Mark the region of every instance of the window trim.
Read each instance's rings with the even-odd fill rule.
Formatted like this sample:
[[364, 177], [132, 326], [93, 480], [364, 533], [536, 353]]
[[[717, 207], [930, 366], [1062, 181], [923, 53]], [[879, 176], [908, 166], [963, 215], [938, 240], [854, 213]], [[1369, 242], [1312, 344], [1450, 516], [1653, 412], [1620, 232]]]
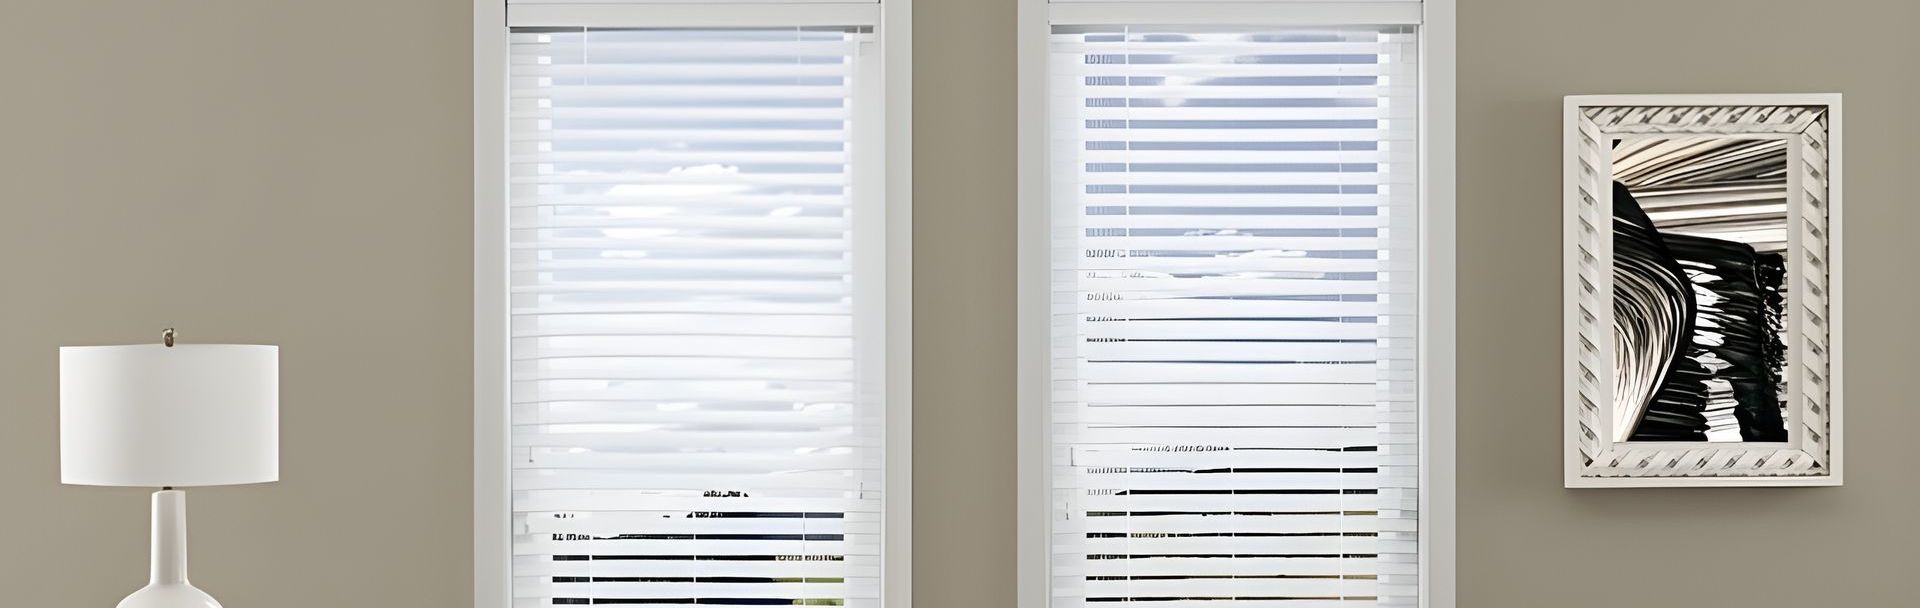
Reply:
[[[912, 51], [912, 0], [845, 2], [798, 0], [754, 4], [749, 12], [733, 1], [694, 5], [675, 1], [571, 4], [549, 0], [522, 1], [511, 25], [531, 25], [531, 19], [579, 18], [568, 25], [733, 26], [847, 24], [875, 26], [880, 42], [881, 80], [879, 119], [883, 136], [880, 171], [884, 201], [884, 247], [885, 403], [881, 602], [887, 608], [911, 608], [912, 337]], [[474, 471], [474, 608], [512, 608], [509, 375], [507, 152], [509, 31], [508, 0], [474, 0], [473, 206], [474, 302]]]
[[1049, 22], [1079, 25], [1136, 25], [1146, 23], [1161, 25], [1218, 25], [1224, 23], [1260, 22], [1298, 26], [1340, 25], [1416, 25], [1423, 19], [1420, 0], [1366, 1], [1344, 0], [1281, 0], [1220, 2], [1176, 0], [1127, 0], [1115, 1], [1055, 0], [1046, 6]]
[[516, 2], [508, 9], [507, 24], [511, 27], [623, 27], [646, 26], [699, 27], [763, 27], [868, 25], [879, 26], [882, 12], [880, 3], [798, 2], [725, 6], [677, 3], [579, 4], [550, 3], [527, 5]]
[[1381, 2], [1308, 1], [1198, 2], [1167, 0], [1089, 2], [1076, 0], [1019, 0], [1017, 19], [1017, 244], [1017, 473], [1016, 605], [1020, 608], [1050, 608], [1051, 592], [1048, 410], [1050, 399], [1050, 278], [1048, 74], [1049, 35], [1054, 22], [1101, 25], [1128, 20], [1155, 22], [1173, 18], [1184, 25], [1225, 19], [1305, 25], [1376, 22], [1397, 16], [1413, 16], [1420, 29], [1420, 247], [1418, 356], [1420, 405], [1420, 605], [1424, 608], [1456, 607], [1455, 518], [1455, 289], [1455, 28], [1456, 0]]

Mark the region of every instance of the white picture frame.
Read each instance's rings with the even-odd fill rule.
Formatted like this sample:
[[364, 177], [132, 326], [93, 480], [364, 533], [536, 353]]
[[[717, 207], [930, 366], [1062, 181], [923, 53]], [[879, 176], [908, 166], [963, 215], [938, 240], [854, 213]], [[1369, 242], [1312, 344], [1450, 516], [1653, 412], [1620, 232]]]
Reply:
[[[1563, 254], [1565, 485], [1569, 488], [1742, 486], [1836, 486], [1842, 484], [1841, 233], [1841, 96], [1837, 94], [1764, 94], [1760, 95], [1598, 95], [1566, 97], [1564, 109]], [[1785, 141], [1784, 292], [1779, 336], [1786, 349], [1782, 372], [1785, 442], [1633, 441], [1613, 429], [1616, 343], [1614, 244], [1614, 146], [1648, 137], [1674, 141], [1691, 138]]]

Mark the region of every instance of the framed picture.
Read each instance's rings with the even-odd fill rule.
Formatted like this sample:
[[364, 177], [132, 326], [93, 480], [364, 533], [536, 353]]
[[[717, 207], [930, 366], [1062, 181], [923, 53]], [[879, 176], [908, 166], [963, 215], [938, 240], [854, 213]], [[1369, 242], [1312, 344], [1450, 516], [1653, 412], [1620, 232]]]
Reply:
[[1788, 95], [1615, 95], [1566, 97], [1564, 145], [1565, 484], [1569, 487], [1840, 485], [1841, 481], [1841, 97], [1836, 94]]

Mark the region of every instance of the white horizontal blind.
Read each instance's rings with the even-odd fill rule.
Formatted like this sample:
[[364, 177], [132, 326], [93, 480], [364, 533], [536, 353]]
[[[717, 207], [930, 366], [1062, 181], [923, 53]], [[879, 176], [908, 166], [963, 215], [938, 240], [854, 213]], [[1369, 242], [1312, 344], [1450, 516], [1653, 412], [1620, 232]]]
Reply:
[[1416, 39], [1410, 26], [1299, 29], [1171, 26], [1074, 26], [1055, 23], [1050, 55], [1053, 400], [1051, 408], [1052, 596], [1056, 607], [1131, 601], [1172, 608], [1417, 606], [1417, 422], [1415, 346], [1418, 208]]
[[516, 28], [511, 35], [510, 159], [513, 590], [518, 607], [584, 604], [737, 605], [877, 605], [879, 592], [881, 493], [881, 280], [872, 211], [877, 204], [876, 122], [866, 121], [878, 83], [871, 31], [852, 27], [748, 29]]

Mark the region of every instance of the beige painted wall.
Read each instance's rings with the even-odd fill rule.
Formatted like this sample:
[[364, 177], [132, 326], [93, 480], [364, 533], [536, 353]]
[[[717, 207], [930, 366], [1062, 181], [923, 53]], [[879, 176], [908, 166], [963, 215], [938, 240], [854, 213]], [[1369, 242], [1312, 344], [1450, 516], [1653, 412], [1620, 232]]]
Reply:
[[1012, 607], [1014, 579], [1014, 302], [1015, 56], [1013, 0], [915, 0], [914, 11], [914, 250], [914, 601], [915, 608]]
[[[1906, 399], [1920, 384], [1906, 368], [1920, 353], [1920, 328], [1902, 322], [1912, 308], [1910, 232], [1920, 213], [1904, 185], [1920, 128], [1905, 105], [1920, 96], [1919, 4], [1884, 0], [1827, 0], [1806, 15], [1735, 0], [1460, 0], [1460, 604], [1463, 608], [1904, 605], [1920, 544], [1918, 446], [1902, 433], [1920, 420]], [[232, 606], [469, 606], [470, 391], [469, 16], [466, 0], [220, 0], [168, 3], [121, 1], [0, 6], [0, 138], [0, 309], [9, 321], [0, 327], [0, 522], [0, 583], [16, 606], [107, 606], [143, 580], [144, 492], [57, 486], [54, 349], [57, 345], [143, 340], [172, 323], [191, 341], [274, 341], [284, 345], [284, 483], [194, 491], [196, 579]], [[1558, 299], [1558, 99], [1570, 93], [1839, 91], [1847, 94], [1849, 485], [1840, 489], [1567, 491], [1559, 488], [1558, 321]], [[1013, 386], [1014, 0], [916, 0], [916, 608], [1012, 606], [1014, 581]]]
[[[1920, 424], [1913, 365], [1920, 350], [1920, 324], [1914, 324], [1915, 227], [1920, 222], [1912, 181], [1920, 126], [1912, 107], [1920, 92], [1920, 40], [1910, 30], [1920, 19], [1920, 2], [1872, 0], [1794, 2], [1735, 0], [1461, 0], [1459, 60], [1459, 464], [1460, 606], [1477, 608], [1658, 606], [1665, 607], [1912, 606], [1920, 529], [1913, 505], [1920, 500], [1920, 445], [1907, 432]], [[1560, 99], [1566, 94], [1600, 93], [1831, 92], [1845, 93], [1846, 484], [1845, 488], [1561, 490], [1560, 447], [1559, 269]]]
[[8, 2], [0, 6], [0, 265], [0, 540], [0, 606], [107, 608], [145, 582], [147, 491], [58, 486], [56, 346], [156, 340], [161, 328], [177, 324], [184, 341], [256, 341], [282, 344], [283, 434], [282, 483], [190, 491], [194, 580], [232, 607], [456, 606], [471, 605], [471, 4], [465, 0], [191, 0], [190, 1]]

